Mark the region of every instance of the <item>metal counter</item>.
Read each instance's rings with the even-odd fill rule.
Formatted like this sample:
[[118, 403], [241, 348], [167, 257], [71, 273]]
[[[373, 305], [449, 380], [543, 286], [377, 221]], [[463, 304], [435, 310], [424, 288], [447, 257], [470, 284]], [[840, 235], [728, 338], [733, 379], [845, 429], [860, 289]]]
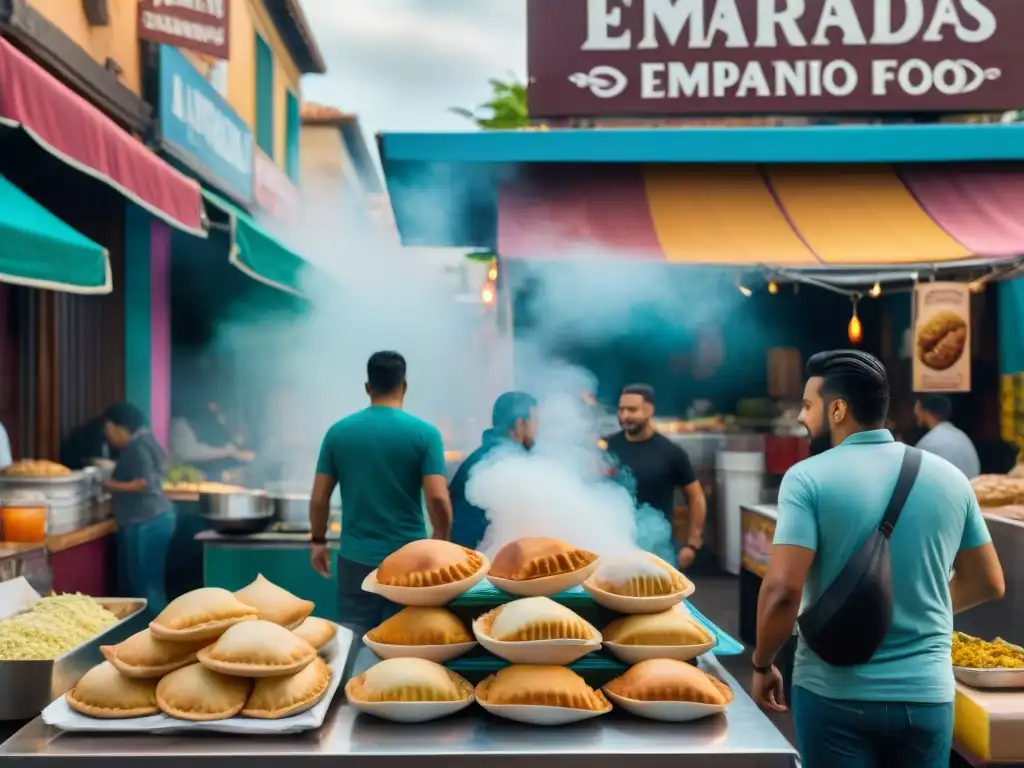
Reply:
[[58, 766], [65, 763], [86, 768], [140, 768], [160, 762], [187, 761], [189, 768], [244, 766], [278, 768], [283, 760], [320, 765], [337, 765], [340, 757], [345, 768], [390, 768], [415, 761], [417, 768], [446, 768], [475, 765], [484, 761], [491, 768], [555, 768], [619, 768], [627, 759], [631, 768], [743, 768], [793, 768], [797, 752], [713, 657], [704, 657], [700, 665], [731, 685], [736, 696], [726, 715], [688, 724], [667, 724], [641, 720], [619, 712], [573, 726], [549, 728], [520, 725], [497, 719], [474, 707], [455, 717], [420, 725], [399, 725], [360, 715], [340, 700], [333, 706], [323, 727], [314, 733], [288, 737], [168, 736], [137, 735], [111, 736], [62, 734], [36, 718], [0, 747], [0, 760], [9, 768], [24, 764]]

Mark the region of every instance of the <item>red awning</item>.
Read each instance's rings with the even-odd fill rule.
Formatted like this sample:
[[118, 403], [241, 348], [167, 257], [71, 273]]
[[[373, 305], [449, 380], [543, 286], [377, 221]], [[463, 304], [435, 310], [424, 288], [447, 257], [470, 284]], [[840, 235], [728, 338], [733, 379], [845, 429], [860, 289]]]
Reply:
[[201, 190], [198, 183], [174, 169], [91, 104], [60, 82], [5, 40], [0, 39], [0, 125], [22, 129], [43, 148], [73, 167], [106, 183], [152, 214], [179, 229], [198, 235], [204, 234]]

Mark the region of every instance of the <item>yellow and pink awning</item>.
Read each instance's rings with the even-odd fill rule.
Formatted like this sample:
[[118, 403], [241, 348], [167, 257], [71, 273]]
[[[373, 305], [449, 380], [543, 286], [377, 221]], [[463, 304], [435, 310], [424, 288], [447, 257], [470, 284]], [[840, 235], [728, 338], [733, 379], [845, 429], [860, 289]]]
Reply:
[[1024, 166], [1017, 164], [956, 163], [927, 165], [850, 164], [826, 165], [559, 164], [533, 168], [498, 190], [497, 251], [507, 258], [567, 260], [626, 259], [743, 266], [762, 265], [788, 268], [897, 266], [915, 264], [950, 264], [977, 260], [1010, 259], [1024, 255]]

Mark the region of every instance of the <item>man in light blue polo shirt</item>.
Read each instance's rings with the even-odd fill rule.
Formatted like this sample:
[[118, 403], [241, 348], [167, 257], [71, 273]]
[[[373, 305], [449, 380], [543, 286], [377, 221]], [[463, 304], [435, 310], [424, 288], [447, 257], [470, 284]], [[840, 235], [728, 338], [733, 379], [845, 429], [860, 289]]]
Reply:
[[[953, 614], [1003, 595], [1003, 573], [971, 486], [962, 472], [940, 457], [925, 452], [918, 475], [890, 540], [894, 599], [892, 623], [883, 644], [866, 665], [842, 668], [830, 666], [800, 641], [794, 667], [793, 712], [804, 768], [947, 768], [952, 738], [954, 686], [950, 660]], [[762, 708], [784, 710], [781, 676], [772, 661], [790, 637], [799, 611], [812, 606], [879, 524], [895, 486], [905, 448], [884, 428], [890, 392], [884, 367], [876, 358], [856, 350], [819, 353], [809, 360], [801, 419], [811, 438], [812, 457], [789, 469], [780, 487], [777, 525], [769, 568], [760, 592], [752, 694]]]

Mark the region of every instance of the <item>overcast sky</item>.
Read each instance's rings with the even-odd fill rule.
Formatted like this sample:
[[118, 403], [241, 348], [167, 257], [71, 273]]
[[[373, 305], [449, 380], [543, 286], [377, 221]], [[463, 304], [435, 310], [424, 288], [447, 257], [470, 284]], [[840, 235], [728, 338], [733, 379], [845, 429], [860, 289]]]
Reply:
[[452, 106], [474, 107], [488, 98], [487, 78], [505, 78], [510, 71], [521, 78], [525, 75], [525, 0], [301, 0], [329, 69], [327, 75], [303, 79], [303, 97], [358, 114], [368, 141], [377, 131], [458, 130], [473, 127], [466, 120], [447, 111]]

